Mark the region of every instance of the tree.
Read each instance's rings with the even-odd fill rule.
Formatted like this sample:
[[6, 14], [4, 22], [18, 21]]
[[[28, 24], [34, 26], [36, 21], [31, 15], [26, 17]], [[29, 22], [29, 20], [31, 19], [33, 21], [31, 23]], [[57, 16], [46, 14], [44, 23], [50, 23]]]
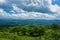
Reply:
[[51, 29], [56, 30], [59, 28], [59, 25], [55, 23], [53, 23], [50, 25]]
[[29, 34], [34, 37], [35, 37], [44, 35], [45, 31], [43, 27], [44, 26], [35, 25], [32, 29], [31, 33]]
[[59, 40], [58, 37], [59, 39], [60, 35], [57, 34], [57, 33], [59, 29], [59, 25], [55, 23], [52, 23], [51, 26], [50, 26], [53, 32], [52, 35], [53, 36], [55, 40]]

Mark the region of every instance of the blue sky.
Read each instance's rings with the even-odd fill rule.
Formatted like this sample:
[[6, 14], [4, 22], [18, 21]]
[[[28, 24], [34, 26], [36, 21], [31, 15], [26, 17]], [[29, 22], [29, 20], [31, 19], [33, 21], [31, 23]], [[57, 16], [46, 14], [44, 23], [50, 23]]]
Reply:
[[54, 19], [59, 20], [60, 20], [60, 0], [0, 0], [0, 18], [7, 18], [20, 19], [41, 19], [52, 20], [56, 20]]

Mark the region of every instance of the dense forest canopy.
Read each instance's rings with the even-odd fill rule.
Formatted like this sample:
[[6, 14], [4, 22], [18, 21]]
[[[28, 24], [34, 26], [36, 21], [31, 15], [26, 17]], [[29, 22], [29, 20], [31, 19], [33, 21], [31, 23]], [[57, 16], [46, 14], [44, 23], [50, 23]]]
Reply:
[[[8, 27], [4, 26], [0, 26], [0, 39], [2, 40], [8, 39], [9, 40], [60, 40], [60, 25], [59, 25], [55, 23], [51, 23], [53, 24], [46, 26], [48, 25], [37, 25], [37, 24], [30, 26], [32, 25], [24, 25], [12, 26], [6, 26]], [[2, 39], [2, 38], [3, 38], [4, 39]]]

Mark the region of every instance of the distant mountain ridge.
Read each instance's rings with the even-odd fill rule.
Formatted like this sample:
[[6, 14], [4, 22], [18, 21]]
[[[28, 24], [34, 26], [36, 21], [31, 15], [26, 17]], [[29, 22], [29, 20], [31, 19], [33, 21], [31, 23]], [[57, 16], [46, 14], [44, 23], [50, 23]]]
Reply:
[[60, 20], [45, 20], [35, 19], [37, 20], [33, 19], [0, 19], [0, 25], [22, 25], [20, 24], [24, 25], [28, 25], [39, 24], [48, 25], [52, 23], [55, 23], [60, 24]]

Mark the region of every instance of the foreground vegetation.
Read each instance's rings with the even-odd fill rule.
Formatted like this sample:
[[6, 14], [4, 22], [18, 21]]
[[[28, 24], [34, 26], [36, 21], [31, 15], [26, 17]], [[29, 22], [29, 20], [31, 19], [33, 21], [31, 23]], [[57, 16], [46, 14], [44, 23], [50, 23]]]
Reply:
[[13, 26], [6, 26], [8, 27], [4, 26], [1, 26], [0, 29], [0, 40], [60, 40], [60, 25], [54, 23], [50, 25], [45, 26], [47, 25], [25, 25]]

